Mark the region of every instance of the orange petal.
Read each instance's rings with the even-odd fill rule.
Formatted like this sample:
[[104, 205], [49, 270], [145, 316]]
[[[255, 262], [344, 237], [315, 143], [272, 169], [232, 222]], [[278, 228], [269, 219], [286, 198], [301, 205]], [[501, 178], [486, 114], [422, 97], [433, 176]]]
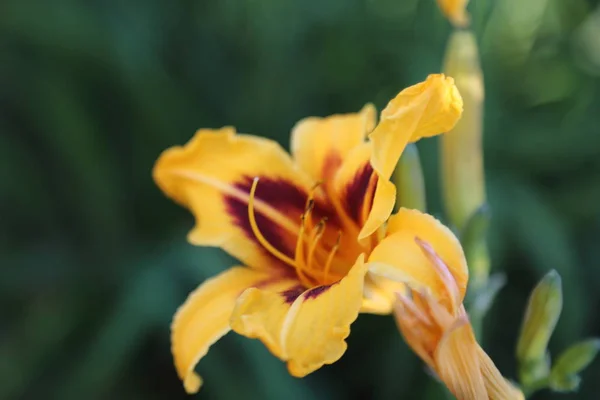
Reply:
[[494, 400], [524, 400], [525, 398], [522, 392], [503, 377], [496, 367], [494, 363], [480, 346], [478, 348], [479, 360], [486, 388], [488, 393], [489, 399]]
[[194, 368], [201, 358], [207, 354], [209, 347], [229, 331], [229, 320], [237, 298], [245, 289], [257, 285], [263, 286], [276, 284], [268, 274], [243, 267], [234, 267], [202, 283], [188, 298], [175, 314], [171, 328], [172, 353], [179, 377], [183, 380], [185, 389], [189, 393], [194, 393], [198, 391], [202, 383], [201, 377], [194, 372]]
[[364, 278], [366, 267], [361, 256], [346, 277], [338, 282], [301, 291], [293, 287], [282, 293], [254, 288], [246, 290], [239, 298], [231, 319], [231, 326], [234, 331], [247, 337], [258, 338], [267, 346], [272, 353], [288, 363], [288, 368], [291, 374], [298, 377], [304, 376], [327, 364], [335, 362], [343, 355], [347, 346], [345, 339], [350, 333], [350, 325], [357, 317], [361, 306]]
[[389, 180], [404, 149], [408, 143], [416, 141], [424, 137], [430, 137], [448, 131], [456, 124], [462, 113], [462, 100], [452, 78], [441, 75], [430, 75], [427, 80], [402, 91], [392, 100], [382, 112], [380, 122], [369, 136], [374, 146], [371, 161], [372, 165], [379, 177], [371, 212], [359, 235], [361, 239], [370, 235], [388, 218], [392, 211], [396, 193], [394, 185]]
[[435, 357], [436, 371], [438, 375], [452, 393], [456, 396], [458, 400], [479, 400], [488, 398], [486, 388], [480, 367], [478, 349], [473, 332], [469, 323], [465, 318], [457, 322], [442, 338], [435, 353]]
[[364, 142], [366, 135], [373, 129], [375, 122], [375, 109], [371, 104], [367, 104], [359, 113], [333, 115], [325, 118], [311, 117], [299, 121], [293, 129], [291, 139], [291, 149], [295, 162], [316, 181], [325, 181], [333, 178], [335, 172], [350, 151], [356, 146]]
[[[398, 213], [389, 218], [387, 237], [378, 244], [372, 252], [369, 258], [369, 271], [374, 274], [381, 275], [393, 280], [405, 282], [417, 290], [428, 289], [437, 298], [448, 297], [447, 289], [444, 280], [440, 278], [438, 270], [432, 265], [429, 257], [425, 255], [415, 238], [428, 243], [446, 265], [454, 278], [459, 291], [459, 304], [464, 297], [468, 281], [468, 271], [465, 256], [459, 241], [450, 230], [430, 215], [416, 210], [401, 208]], [[455, 307], [455, 301], [451, 305]]]
[[[256, 192], [254, 206], [257, 225], [265, 238], [281, 253], [293, 257], [301, 215], [304, 209], [309, 191], [313, 184], [312, 180], [297, 169], [290, 158], [276, 142], [249, 135], [237, 135], [232, 127], [218, 130], [200, 129], [191, 141], [183, 147], [174, 147], [164, 151], [156, 163], [153, 173], [155, 181], [165, 194], [192, 211], [196, 219], [196, 225], [188, 237], [193, 244], [207, 246], [218, 246], [251, 267], [262, 269], [282, 264], [275, 257], [271, 256], [257, 240], [248, 218], [248, 205], [253, 178], [260, 177]], [[320, 213], [320, 207], [317, 202], [314, 213]]]
[[440, 327], [436, 325], [430, 316], [426, 314], [422, 308], [415, 304], [413, 300], [407, 295], [399, 293], [394, 308], [394, 314], [397, 325], [402, 335], [406, 342], [411, 348], [431, 369], [435, 369], [435, 363], [433, 357], [435, 350], [441, 336], [441, 331]]

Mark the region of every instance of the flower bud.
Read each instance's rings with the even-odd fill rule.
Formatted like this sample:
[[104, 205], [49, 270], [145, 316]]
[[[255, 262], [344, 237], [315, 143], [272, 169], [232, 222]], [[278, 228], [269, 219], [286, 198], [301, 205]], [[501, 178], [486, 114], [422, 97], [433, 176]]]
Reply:
[[455, 31], [451, 37], [445, 54], [444, 70], [446, 74], [453, 77], [463, 99], [463, 112], [462, 117], [452, 130], [448, 132], [440, 138], [443, 195], [446, 210], [449, 220], [457, 229], [462, 230], [467, 221], [480, 206], [485, 203], [485, 189], [482, 148], [482, 133], [484, 92], [483, 77], [479, 62], [477, 44], [473, 33], [466, 31]]
[[[473, 33], [469, 31], [455, 31], [450, 38], [445, 55], [444, 69], [447, 74], [453, 77], [462, 96], [464, 109], [462, 117], [451, 131], [440, 138], [442, 187], [445, 209], [450, 223], [464, 235], [470, 236], [468, 243], [464, 242], [470, 273], [472, 277], [471, 286], [477, 290], [485, 286], [489, 273], [490, 263], [486, 239], [486, 234], [489, 217], [485, 204], [485, 181], [483, 165], [482, 137], [484, 92], [483, 76], [479, 61], [477, 44]], [[471, 234], [476, 230], [476, 235]]]
[[577, 389], [580, 380], [577, 374], [587, 367], [594, 359], [600, 349], [600, 339], [594, 338], [577, 343], [571, 346], [560, 355], [552, 368], [550, 375], [550, 387], [556, 391], [573, 391]]
[[426, 199], [424, 178], [417, 146], [413, 143], [407, 145], [396, 167], [393, 178], [397, 191], [397, 206], [424, 211], [426, 211]]
[[552, 391], [559, 392], [573, 392], [578, 390], [581, 380], [580, 376], [574, 375], [569, 375], [567, 376], [562, 376], [556, 377], [551, 379], [549, 383], [549, 387]]
[[558, 273], [553, 270], [548, 273], [538, 284], [531, 293], [526, 310], [522, 325], [517, 347], [517, 358], [520, 365], [519, 370], [521, 382], [526, 385], [534, 381], [545, 377], [549, 372], [547, 356], [547, 345], [556, 325], [562, 309], [562, 298], [561, 279]]

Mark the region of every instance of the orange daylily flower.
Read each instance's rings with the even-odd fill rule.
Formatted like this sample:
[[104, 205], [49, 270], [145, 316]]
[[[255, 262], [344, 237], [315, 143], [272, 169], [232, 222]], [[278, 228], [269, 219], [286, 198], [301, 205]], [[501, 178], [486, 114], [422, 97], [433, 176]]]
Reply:
[[[421, 276], [415, 276], [412, 271], [406, 271], [408, 285], [406, 294], [399, 292], [395, 313], [398, 326], [404, 338], [409, 345], [449, 389], [458, 400], [480, 400], [484, 399], [503, 400], [513, 400], [524, 399], [523, 393], [505, 379], [485, 352], [477, 342], [462, 301], [466, 284], [466, 275], [461, 271], [453, 270], [445, 260], [433, 250], [435, 246], [417, 236], [413, 241], [422, 251], [421, 257], [429, 259], [429, 268], [420, 271]], [[435, 282], [431, 287], [426, 285]]]
[[430, 75], [427, 80], [400, 92], [382, 112], [379, 124], [375, 125], [375, 109], [368, 104], [359, 113], [301, 120], [292, 130], [291, 157], [275, 142], [256, 136], [237, 134], [233, 128], [201, 129], [187, 145], [166, 150], [157, 161], [153, 173], [156, 183], [172, 199], [191, 210], [196, 219], [196, 225], [187, 237], [195, 245], [220, 247], [241, 261], [244, 266], [234, 267], [201, 284], [176, 313], [172, 326], [172, 351], [177, 371], [187, 392], [196, 392], [203, 382], [193, 369], [212, 344], [231, 329], [247, 337], [260, 339], [274, 355], [287, 362], [290, 374], [300, 377], [339, 359], [345, 351], [351, 324], [361, 312], [384, 314], [392, 311], [395, 291], [404, 285], [380, 277], [368, 276], [365, 260], [384, 236], [382, 224], [389, 218], [395, 201], [395, 186], [388, 181], [406, 143], [450, 130], [462, 113], [462, 101], [452, 79], [441, 75]]

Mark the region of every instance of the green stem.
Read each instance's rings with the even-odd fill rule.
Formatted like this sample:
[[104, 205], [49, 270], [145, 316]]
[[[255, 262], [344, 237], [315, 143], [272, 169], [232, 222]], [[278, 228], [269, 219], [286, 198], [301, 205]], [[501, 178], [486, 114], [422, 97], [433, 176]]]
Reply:
[[474, 18], [473, 24], [478, 35], [481, 38], [483, 35], [487, 5], [486, 0], [479, 0], [475, 2], [476, 6], [475, 7]]

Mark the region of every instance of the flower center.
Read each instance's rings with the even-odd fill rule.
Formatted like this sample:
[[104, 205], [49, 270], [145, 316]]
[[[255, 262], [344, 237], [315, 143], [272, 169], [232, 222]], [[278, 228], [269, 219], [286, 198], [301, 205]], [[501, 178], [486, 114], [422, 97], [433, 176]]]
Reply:
[[257, 176], [253, 181], [250, 192], [248, 207], [248, 217], [252, 231], [262, 246], [271, 254], [278, 259], [294, 268], [301, 283], [308, 288], [320, 285], [330, 284], [341, 279], [346, 274], [340, 272], [340, 268], [332, 269], [333, 264], [341, 264], [346, 271], [351, 267], [353, 262], [339, 254], [340, 246], [342, 239], [342, 230], [327, 226], [327, 217], [323, 217], [317, 222], [313, 221], [314, 197], [315, 191], [319, 185], [315, 185], [310, 192], [305, 205], [304, 211], [300, 217], [300, 224], [293, 258], [283, 253], [270, 243], [261, 232], [257, 224], [254, 207], [256, 191], [259, 180]]

